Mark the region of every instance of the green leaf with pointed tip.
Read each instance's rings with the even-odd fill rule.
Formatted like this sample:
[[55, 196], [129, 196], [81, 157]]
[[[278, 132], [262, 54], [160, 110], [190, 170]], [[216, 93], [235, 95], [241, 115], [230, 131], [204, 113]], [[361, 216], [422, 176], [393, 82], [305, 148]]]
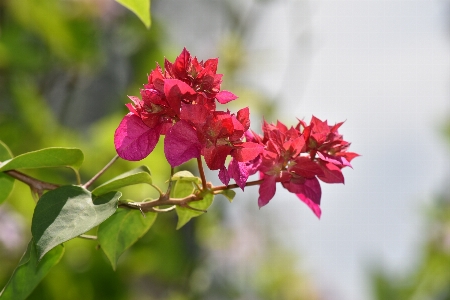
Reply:
[[201, 183], [201, 179], [199, 177], [195, 177], [191, 172], [187, 171], [179, 171], [172, 176], [172, 180], [175, 181], [179, 181], [179, 180], [195, 182], [199, 184]]
[[[178, 217], [177, 230], [181, 228], [183, 226], [194, 217], [201, 216], [204, 212], [193, 210], [189, 208], [177, 206], [176, 210]], [[210, 193], [206, 193], [202, 200], [190, 202], [189, 205], [190, 206], [194, 208], [204, 210], [206, 211], [212, 203], [213, 201], [214, 195]]]
[[115, 0], [118, 2], [138, 16], [139, 18], [144, 24], [147, 28], [149, 28], [151, 24], [150, 10], [151, 0]]
[[[13, 188], [14, 184], [14, 178], [4, 173], [0, 173], [0, 204], [6, 200], [11, 192]], [[12, 155], [8, 147], [1, 141], [0, 142], [0, 162], [2, 162], [8, 160], [12, 158]]]
[[92, 200], [92, 196], [90, 192], [84, 188], [79, 186], [62, 186], [43, 195], [37, 203], [33, 216], [31, 230], [36, 246], [39, 260], [49, 251], [56, 246], [77, 236], [82, 234], [101, 223], [113, 214], [117, 209], [120, 192], [111, 192], [100, 196]]
[[236, 194], [237, 193], [233, 190], [222, 190], [216, 194], [220, 194], [224, 196], [228, 199], [230, 203], [232, 202]]
[[[184, 198], [192, 194], [195, 189], [191, 181], [178, 180], [176, 181], [172, 190], [171, 197], [176, 198]], [[185, 225], [191, 218], [196, 217], [204, 213], [201, 211], [193, 210], [189, 208], [177, 206], [176, 210], [178, 217], [177, 229], [178, 229]], [[189, 205], [190, 206], [197, 209], [206, 210], [211, 204], [213, 200], [214, 195], [210, 193], [206, 193], [202, 200], [194, 201], [190, 202]]]
[[47, 167], [70, 167], [76, 170], [78, 170], [82, 164], [84, 156], [81, 150], [76, 148], [63, 148], [60, 147], [56, 148], [47, 148], [22, 154], [1, 163], [0, 166], [0, 171], [4, 171], [16, 169], [44, 168]]
[[111, 263], [114, 270], [116, 270], [118, 260], [121, 254], [130, 247], [150, 229], [157, 217], [157, 213], [150, 212], [145, 214], [145, 218], [139, 210], [122, 209], [118, 209], [113, 215], [100, 225], [97, 234], [99, 244]]
[[123, 187], [143, 183], [152, 184], [152, 180], [150, 171], [147, 166], [141, 166], [128, 172], [122, 174], [118, 176], [99, 186], [92, 191], [92, 194], [96, 195], [100, 195], [111, 191], [115, 191]]
[[47, 275], [51, 268], [59, 262], [64, 253], [64, 246], [62, 245], [54, 248], [50, 251], [39, 261], [37, 254], [35, 243], [31, 240], [28, 245], [27, 249], [2, 292], [0, 294], [0, 299], [9, 300], [7, 299], [18, 300], [26, 299], [43, 278]]

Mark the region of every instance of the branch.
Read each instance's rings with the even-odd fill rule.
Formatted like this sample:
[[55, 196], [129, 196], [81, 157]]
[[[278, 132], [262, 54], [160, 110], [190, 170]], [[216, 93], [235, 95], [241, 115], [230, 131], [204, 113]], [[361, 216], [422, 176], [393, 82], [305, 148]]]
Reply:
[[45, 190], [53, 190], [59, 187], [59, 185], [47, 182], [45, 182], [29, 176], [18, 171], [14, 170], [8, 170], [10, 171], [5, 171], [3, 172], [14, 178], [28, 185], [31, 189], [33, 191], [37, 192], [39, 196], [41, 196]]
[[[230, 185], [226, 185], [214, 187], [210, 190], [214, 192], [217, 191], [226, 190], [231, 189], [240, 188], [240, 186], [236, 184], [232, 184]], [[262, 178], [261, 180], [259, 180], [248, 182], [244, 185], [247, 186], [252, 186], [259, 185], [263, 182]]]
[[87, 189], [90, 185], [94, 182], [116, 161], [119, 157], [117, 154], [108, 164], [95, 175], [87, 182], [82, 186]]
[[206, 190], [207, 188], [205, 175], [202, 163], [201, 157], [198, 157], [197, 160], [198, 167], [201, 178], [203, 190]]
[[[166, 212], [174, 209], [175, 206], [188, 207], [186, 208], [194, 209], [187, 204], [193, 201], [198, 201], [203, 199], [203, 196], [199, 195], [192, 194], [188, 196], [183, 198], [168, 198], [164, 197], [164, 195], [157, 200], [146, 202], [124, 202], [120, 203], [120, 206], [129, 208], [133, 209], [137, 209], [144, 213], [149, 211], [154, 212]], [[165, 206], [170, 205], [171, 207], [167, 209], [154, 208], [160, 206]]]

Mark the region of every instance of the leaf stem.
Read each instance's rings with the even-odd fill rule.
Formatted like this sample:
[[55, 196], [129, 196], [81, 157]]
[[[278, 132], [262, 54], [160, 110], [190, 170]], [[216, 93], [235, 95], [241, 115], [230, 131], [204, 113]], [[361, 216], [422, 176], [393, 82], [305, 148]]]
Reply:
[[119, 157], [117, 154], [112, 160], [95, 175], [87, 182], [82, 186], [87, 189], [90, 185], [94, 182], [116, 161]]
[[150, 184], [150, 186], [151, 186], [159, 193], [160, 197], [164, 195], [163, 191], [157, 186], [153, 184]]
[[96, 240], [98, 239], [97, 236], [82, 234], [77, 237], [90, 240]]
[[171, 211], [175, 209], [176, 207], [176, 205], [174, 205], [172, 206], [167, 208], [159, 209], [161, 208], [152, 207], [151, 211], [158, 213], [170, 212]]

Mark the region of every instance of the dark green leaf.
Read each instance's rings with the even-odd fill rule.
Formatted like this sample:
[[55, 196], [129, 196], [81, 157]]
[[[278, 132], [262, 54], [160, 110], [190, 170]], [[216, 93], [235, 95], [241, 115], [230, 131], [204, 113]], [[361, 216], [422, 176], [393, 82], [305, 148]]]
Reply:
[[117, 262], [121, 254], [130, 247], [150, 229], [154, 222], [157, 216], [157, 213], [148, 212], [144, 218], [142, 214], [139, 210], [119, 209], [113, 215], [100, 225], [97, 233], [100, 246], [110, 261], [114, 270], [116, 269]]
[[151, 0], [116, 0], [116, 1], [124, 6], [137, 15], [147, 28], [149, 28], [151, 24], [150, 11]]
[[147, 166], [141, 166], [128, 172], [122, 174], [95, 188], [92, 192], [95, 195], [100, 195], [111, 191], [115, 191], [123, 187], [143, 183], [152, 184], [152, 180], [151, 176], [150, 171]]
[[95, 198], [93, 202], [89, 191], [79, 186], [62, 186], [43, 195], [36, 205], [32, 221], [31, 231], [36, 244], [39, 259], [54, 247], [83, 233], [98, 225], [112, 215], [116, 211], [121, 192], [112, 192]]
[[56, 167], [70, 167], [76, 170], [78, 170], [82, 163], [84, 158], [83, 152], [79, 149], [73, 148], [48, 148], [22, 154], [15, 157], [0, 164], [0, 171], [3, 171], [15, 169], [28, 169], [33, 168]]
[[[192, 194], [195, 189], [192, 182], [183, 180], [177, 180], [174, 185], [171, 196], [174, 198], [184, 198]], [[178, 217], [177, 229], [178, 229], [185, 225], [191, 218], [196, 217], [204, 213], [201, 211], [193, 210], [189, 208], [177, 206], [176, 210]], [[201, 210], [206, 210], [211, 204], [213, 200], [214, 195], [210, 193], [205, 193], [205, 197], [201, 200], [189, 202], [189, 206]]]
[[[0, 204], [6, 200], [11, 192], [13, 188], [14, 184], [14, 178], [4, 173], [0, 173]], [[8, 147], [1, 141], [0, 142], [0, 162], [2, 162], [8, 160], [12, 158], [12, 155]]]
[[43, 278], [47, 275], [51, 268], [59, 262], [64, 253], [64, 247], [61, 245], [54, 248], [50, 251], [39, 261], [34, 243], [32, 239], [28, 245], [27, 249], [2, 292], [0, 298], [6, 300], [19, 300], [26, 299]]

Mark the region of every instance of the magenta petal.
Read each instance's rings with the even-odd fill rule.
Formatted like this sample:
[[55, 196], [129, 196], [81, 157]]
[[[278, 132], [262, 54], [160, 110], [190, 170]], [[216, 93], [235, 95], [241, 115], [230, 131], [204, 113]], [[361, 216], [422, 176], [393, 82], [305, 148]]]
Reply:
[[224, 185], [228, 185], [228, 184], [230, 180], [230, 176], [228, 171], [225, 166], [222, 166], [219, 171], [219, 175], [218, 173], [219, 178]]
[[249, 142], [243, 142], [239, 147], [239, 148], [234, 149], [232, 155], [235, 159], [241, 162], [246, 162], [252, 160], [258, 156], [259, 154], [263, 152], [264, 148], [261, 144], [257, 143]]
[[225, 90], [223, 90], [216, 95], [216, 99], [217, 99], [219, 103], [224, 104], [228, 103], [229, 102], [238, 98], [237, 96], [230, 92]]
[[200, 157], [201, 145], [198, 139], [196, 131], [188, 122], [180, 121], [173, 125], [170, 129], [166, 134], [164, 145], [164, 151], [167, 159], [171, 166], [174, 167], [180, 165], [185, 162], [193, 158]]
[[321, 210], [320, 206], [315, 203], [310, 199], [303, 194], [296, 194], [300, 200], [304, 202], [313, 212], [320, 220], [321, 214]]
[[264, 176], [263, 181], [260, 186], [259, 188], [259, 192], [258, 205], [260, 208], [264, 206], [272, 199], [275, 194], [276, 190], [276, 177], [272, 176]]
[[249, 176], [248, 168], [246, 163], [238, 162], [237, 160], [233, 159], [232, 159], [228, 167], [228, 172], [230, 175], [235, 181], [240, 188], [244, 191], [245, 186], [248, 178]]
[[312, 179], [307, 179], [303, 185], [297, 186], [296, 190], [296, 194], [298, 198], [306, 204], [314, 213], [319, 219], [321, 215], [320, 201], [321, 197], [321, 188], [319, 182], [316, 178]]
[[340, 168], [331, 163], [321, 163], [320, 165], [321, 169], [322, 167], [323, 175], [318, 175], [318, 178], [324, 182], [329, 183], [344, 183], [344, 177]]
[[168, 103], [173, 111], [179, 116], [181, 105], [181, 100], [187, 97], [190, 98], [197, 94], [191, 87], [182, 81], [177, 79], [164, 79], [164, 92]]
[[115, 132], [114, 139], [115, 148], [119, 156], [125, 160], [136, 161], [141, 160], [148, 156], [154, 149], [159, 139], [160, 133], [159, 127], [154, 128], [150, 128], [144, 124], [140, 118], [132, 113], [128, 113], [122, 120]]

